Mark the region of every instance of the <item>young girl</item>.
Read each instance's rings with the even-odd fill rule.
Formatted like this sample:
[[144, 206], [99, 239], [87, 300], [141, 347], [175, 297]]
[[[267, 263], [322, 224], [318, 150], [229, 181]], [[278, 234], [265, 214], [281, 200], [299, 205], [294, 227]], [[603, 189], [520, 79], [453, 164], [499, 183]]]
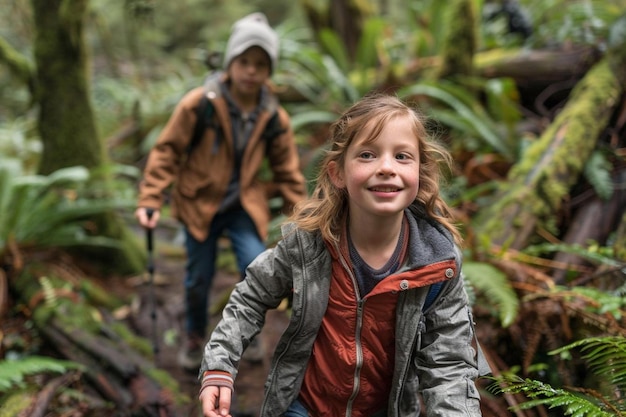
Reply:
[[261, 330], [267, 310], [276, 307], [286, 296], [292, 299], [292, 320], [276, 346], [260, 415], [264, 417], [419, 416], [422, 397], [427, 417], [481, 416], [478, 392], [474, 382], [480, 374], [472, 318], [461, 276], [460, 237], [452, 222], [450, 211], [439, 193], [439, 162], [450, 162], [450, 155], [441, 147], [428, 139], [421, 116], [394, 96], [371, 95], [352, 105], [331, 128], [331, 146], [324, 160], [312, 198], [299, 204], [289, 223], [283, 226], [283, 238], [276, 247], [261, 254], [246, 270], [246, 279], [239, 283], [205, 349], [201, 372], [200, 398], [205, 417], [228, 416], [239, 359], [252, 338]]

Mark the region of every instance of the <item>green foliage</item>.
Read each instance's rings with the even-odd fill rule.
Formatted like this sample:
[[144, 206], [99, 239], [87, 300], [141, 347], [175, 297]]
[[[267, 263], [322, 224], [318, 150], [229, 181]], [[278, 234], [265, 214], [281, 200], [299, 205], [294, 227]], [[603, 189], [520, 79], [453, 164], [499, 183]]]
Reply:
[[611, 176], [612, 165], [600, 150], [595, 150], [587, 161], [584, 168], [584, 175], [588, 182], [592, 185], [598, 196], [602, 199], [606, 200], [610, 199], [613, 194], [613, 182]]
[[626, 405], [622, 394], [626, 388], [626, 339], [620, 336], [609, 336], [605, 337], [595, 337], [583, 339], [550, 352], [551, 355], [560, 355], [568, 358], [573, 349], [580, 348], [583, 358], [589, 366], [590, 371], [612, 386], [604, 393], [591, 389], [571, 387], [566, 389], [554, 388], [548, 384], [528, 378], [524, 379], [515, 375], [505, 374], [501, 378], [496, 378], [490, 389], [495, 392], [516, 393], [521, 393], [527, 396], [530, 400], [519, 405], [519, 409], [529, 409], [541, 406], [547, 406], [551, 408], [560, 408], [564, 411], [565, 415], [577, 417], [598, 417], [621, 416], [626, 415]]
[[502, 326], [507, 327], [513, 323], [517, 316], [519, 308], [519, 300], [506, 275], [492, 265], [487, 263], [468, 261], [464, 261], [463, 266], [463, 271], [468, 280], [476, 291], [482, 293], [487, 300], [486, 305], [492, 305], [498, 313]]
[[601, 265], [614, 268], [620, 268], [625, 265], [614, 258], [613, 248], [603, 247], [591, 242], [587, 247], [577, 244], [555, 244], [549, 243], [534, 245], [525, 248], [523, 252], [530, 255], [538, 256], [553, 252], [561, 252], [576, 255], [594, 264], [599, 266]]
[[84, 167], [72, 167], [59, 170], [47, 176], [37, 175], [19, 176], [19, 165], [8, 162], [0, 166], [0, 257], [9, 240], [21, 246], [38, 247], [61, 247], [82, 246], [119, 247], [119, 242], [113, 239], [88, 233], [90, 216], [106, 213], [112, 210], [129, 209], [134, 206], [128, 194], [116, 191], [115, 196], [101, 193], [104, 188]]
[[578, 286], [569, 288], [560, 286], [556, 286], [551, 289], [550, 294], [551, 297], [560, 297], [567, 301], [574, 301], [578, 299], [584, 301], [584, 310], [590, 313], [603, 316], [608, 315], [612, 316], [615, 320], [620, 321], [623, 317], [624, 308], [626, 307], [626, 299], [623, 295], [623, 288], [619, 291], [606, 291], [590, 286]]
[[83, 370], [82, 365], [74, 362], [47, 357], [33, 355], [15, 360], [6, 360], [0, 361], [0, 393], [8, 392], [16, 387], [23, 387], [25, 383], [25, 377], [43, 373], [57, 373], [62, 374], [72, 370]]
[[513, 87], [508, 80], [493, 80], [484, 84], [488, 87], [484, 90], [489, 98], [488, 102], [491, 110], [498, 119], [495, 119], [483, 105], [476, 94], [472, 94], [468, 88], [445, 80], [438, 80], [437, 82], [421, 81], [403, 88], [397, 93], [401, 97], [424, 96], [435, 100], [434, 104], [428, 108], [428, 112], [434, 119], [447, 126], [452, 130], [454, 136], [461, 138], [467, 148], [467, 141], [478, 141], [485, 147], [501, 154], [506, 160], [514, 161], [518, 154], [518, 140], [513, 129], [514, 124], [519, 120], [520, 116], [514, 105], [516, 93], [512, 92]]
[[23, 116], [0, 124], [0, 155], [4, 155], [2, 159], [11, 159], [10, 164], [17, 164], [22, 172], [34, 173], [37, 165], [42, 148], [41, 142], [37, 139], [35, 119], [31, 117]]
[[626, 5], [626, 1], [622, 0], [605, 1], [601, 0], [521, 0], [520, 4], [524, 6], [524, 10], [529, 14], [533, 27], [534, 32], [528, 42], [532, 46], [538, 48], [559, 44], [571, 44], [599, 46], [605, 43], [611, 26], [622, 14]]

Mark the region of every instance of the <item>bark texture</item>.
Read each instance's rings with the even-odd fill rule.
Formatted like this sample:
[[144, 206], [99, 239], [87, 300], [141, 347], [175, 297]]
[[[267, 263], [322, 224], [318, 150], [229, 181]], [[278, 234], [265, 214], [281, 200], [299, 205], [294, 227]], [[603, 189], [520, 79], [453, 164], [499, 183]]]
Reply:
[[37, 86], [37, 100], [40, 106], [38, 123], [39, 133], [44, 147], [38, 173], [48, 174], [60, 168], [81, 165], [90, 168], [102, 165], [105, 161], [104, 148], [99, 140], [88, 87], [88, 64], [83, 29], [88, 0], [32, 0], [33, 12], [36, 30], [34, 45], [34, 53], [37, 70], [36, 74]]

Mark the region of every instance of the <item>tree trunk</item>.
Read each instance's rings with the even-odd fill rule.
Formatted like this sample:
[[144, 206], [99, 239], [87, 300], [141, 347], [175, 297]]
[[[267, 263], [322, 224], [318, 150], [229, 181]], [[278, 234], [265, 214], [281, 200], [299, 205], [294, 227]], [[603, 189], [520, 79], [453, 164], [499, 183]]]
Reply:
[[331, 0], [324, 3], [325, 8], [321, 8], [309, 0], [302, 0], [301, 4], [310, 25], [316, 35], [323, 29], [328, 28], [334, 31], [341, 40], [350, 59], [354, 61], [357, 51], [357, 46], [361, 38], [364, 20], [371, 15], [371, 11], [366, 9], [367, 2], [356, 2], [348, 0]]
[[[43, 150], [38, 172], [47, 175], [63, 167], [84, 166], [89, 169], [105, 167], [109, 162], [104, 146], [99, 137], [89, 92], [89, 62], [84, 41], [84, 22], [89, 0], [32, 0], [36, 32], [34, 43], [34, 51], [36, 66], [36, 99], [39, 105], [38, 127], [43, 146]], [[144, 257], [140, 246], [129, 232], [118, 214], [112, 213], [93, 219], [95, 233], [120, 240], [125, 250], [101, 250], [87, 252], [98, 264], [124, 274], [136, 273], [142, 269]]]
[[476, 34], [477, 30], [476, 15], [473, 5], [474, 2], [469, 0], [455, 0], [448, 3], [449, 7], [446, 8], [447, 18], [447, 30], [443, 41], [441, 57], [442, 63], [439, 69], [438, 78], [447, 78], [451, 76], [469, 76], [474, 73], [473, 62], [476, 45]]
[[520, 249], [526, 246], [531, 236], [540, 225], [548, 225], [568, 194], [572, 185], [577, 181], [586, 161], [595, 147], [597, 139], [607, 123], [622, 92], [622, 87], [608, 65], [608, 61], [604, 59], [594, 66], [584, 78], [576, 86], [566, 106], [563, 110], [535, 143], [526, 152], [524, 158], [511, 169], [506, 181], [494, 199], [494, 204], [486, 206], [474, 219], [476, 234], [489, 236], [493, 244], [509, 246], [514, 249]]
[[89, 169], [103, 165], [106, 160], [103, 147], [99, 139], [89, 95], [88, 82], [88, 62], [84, 40], [83, 26], [88, 0], [32, 0], [36, 32], [34, 44], [34, 52], [37, 69], [37, 98], [40, 106], [38, 126], [43, 145], [43, 152], [38, 172], [45, 175], [64, 167], [83, 165]]

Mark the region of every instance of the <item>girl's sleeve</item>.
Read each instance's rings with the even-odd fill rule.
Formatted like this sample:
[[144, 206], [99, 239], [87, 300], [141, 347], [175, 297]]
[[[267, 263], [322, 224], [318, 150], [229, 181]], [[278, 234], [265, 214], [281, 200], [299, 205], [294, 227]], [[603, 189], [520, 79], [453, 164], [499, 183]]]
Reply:
[[478, 355], [472, 315], [464, 287], [462, 274], [460, 274], [444, 286], [443, 292], [434, 305], [425, 312], [421, 322], [422, 330], [421, 344], [416, 355], [420, 379], [420, 389], [425, 403], [426, 413], [429, 417], [481, 417], [480, 396], [474, 381], [479, 377]]
[[261, 330], [264, 324], [267, 310], [276, 308], [291, 291], [291, 276], [289, 264], [285, 260], [282, 241], [275, 248], [269, 249], [258, 256], [247, 268], [245, 279], [238, 283], [231, 294], [228, 302], [222, 313], [222, 318], [212, 333], [208, 343], [206, 344], [199, 377], [204, 378], [206, 371], [216, 371], [230, 375], [233, 381], [236, 377], [239, 363], [244, 350]]

